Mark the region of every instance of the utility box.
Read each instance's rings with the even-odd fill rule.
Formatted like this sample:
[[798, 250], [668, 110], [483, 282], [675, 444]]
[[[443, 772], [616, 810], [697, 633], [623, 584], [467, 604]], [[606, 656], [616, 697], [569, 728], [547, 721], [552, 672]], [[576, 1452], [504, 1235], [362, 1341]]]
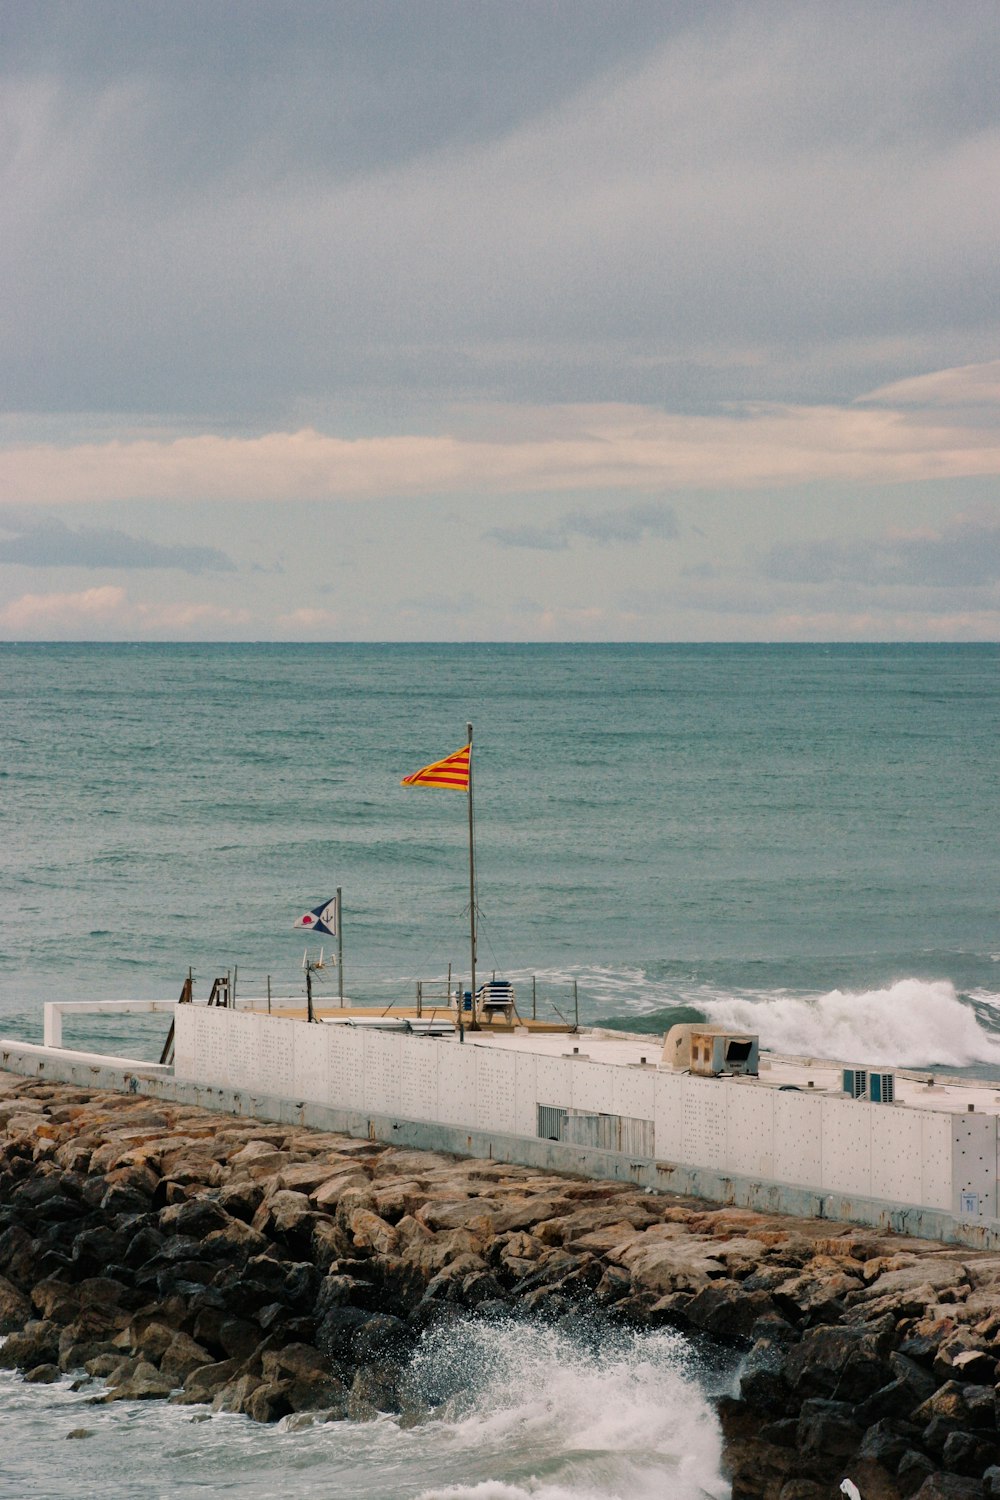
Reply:
[[843, 1091], [851, 1098], [868, 1100], [869, 1102], [891, 1104], [895, 1102], [895, 1085], [894, 1074], [887, 1072], [878, 1072], [860, 1068], [844, 1068], [843, 1073]]
[[759, 1069], [759, 1037], [754, 1034], [730, 1032], [722, 1029], [689, 1024], [680, 1024], [671, 1028], [665, 1039], [661, 1064], [675, 1071], [688, 1071], [699, 1076], [756, 1075]]

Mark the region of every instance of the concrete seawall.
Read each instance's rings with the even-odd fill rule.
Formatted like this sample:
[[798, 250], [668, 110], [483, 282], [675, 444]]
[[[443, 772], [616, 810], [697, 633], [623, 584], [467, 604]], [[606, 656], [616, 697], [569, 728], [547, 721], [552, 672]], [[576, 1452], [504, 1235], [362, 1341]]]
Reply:
[[27, 1076], [91, 1087], [107, 1088], [262, 1120], [294, 1124], [433, 1151], [442, 1151], [631, 1184], [654, 1191], [688, 1194], [712, 1202], [750, 1208], [761, 1212], [856, 1223], [873, 1229], [983, 1249], [1000, 1249], [1000, 1232], [993, 1222], [962, 1220], [945, 1211], [767, 1181], [674, 1162], [640, 1158], [503, 1131], [466, 1128], [434, 1121], [407, 1119], [396, 1114], [344, 1108], [239, 1088], [221, 1087], [175, 1078], [172, 1068], [0, 1039], [0, 1068]]

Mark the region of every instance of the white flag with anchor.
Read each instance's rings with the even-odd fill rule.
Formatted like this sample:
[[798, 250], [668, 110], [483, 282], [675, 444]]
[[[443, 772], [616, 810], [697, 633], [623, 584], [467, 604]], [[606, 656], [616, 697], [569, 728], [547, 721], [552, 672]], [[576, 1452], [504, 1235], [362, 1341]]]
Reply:
[[294, 924], [294, 928], [305, 929], [336, 937], [338, 924], [338, 903], [336, 897], [304, 913]]

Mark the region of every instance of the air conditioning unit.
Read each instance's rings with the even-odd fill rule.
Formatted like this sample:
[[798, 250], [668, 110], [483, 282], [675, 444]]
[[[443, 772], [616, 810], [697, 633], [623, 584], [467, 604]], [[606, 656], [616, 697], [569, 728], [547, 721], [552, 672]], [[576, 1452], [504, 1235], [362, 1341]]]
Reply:
[[843, 1072], [843, 1089], [845, 1094], [854, 1099], [865, 1099], [870, 1102], [892, 1104], [895, 1097], [894, 1074], [886, 1072], [879, 1072], [858, 1068], [845, 1068]]
[[868, 1087], [868, 1075], [866, 1069], [844, 1068], [843, 1073], [843, 1090], [850, 1098], [862, 1099], [867, 1097]]

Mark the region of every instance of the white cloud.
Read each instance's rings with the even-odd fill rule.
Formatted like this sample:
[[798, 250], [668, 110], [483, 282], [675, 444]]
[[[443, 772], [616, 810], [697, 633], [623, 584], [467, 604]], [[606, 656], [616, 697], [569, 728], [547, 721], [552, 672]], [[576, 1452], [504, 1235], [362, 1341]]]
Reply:
[[[740, 489], [821, 481], [897, 482], [1000, 473], [1000, 437], [995, 422], [934, 421], [927, 411], [854, 404], [846, 406], [748, 403], [717, 415], [691, 415], [618, 404], [506, 409], [506, 438], [480, 433], [475, 409], [453, 414], [456, 431], [431, 435], [406, 434], [348, 439], [308, 429], [241, 438], [213, 434], [58, 446], [39, 443], [0, 450], [0, 481], [15, 504], [54, 504], [112, 500], [284, 500], [409, 496], [433, 493], [490, 494], [571, 490], [645, 491], [725, 487]], [[485, 422], [495, 430], [499, 410], [485, 412]]]
[[25, 639], [59, 639], [118, 638], [122, 636], [184, 638], [202, 638], [207, 634], [248, 627], [252, 619], [251, 611], [195, 602], [148, 603], [132, 601], [123, 587], [107, 585], [76, 592], [26, 593], [0, 609], [0, 628], [10, 636]]
[[877, 389], [859, 400], [874, 403], [879, 402], [890, 406], [955, 407], [988, 405], [1000, 408], [1000, 359], [952, 368], [897, 381]]

